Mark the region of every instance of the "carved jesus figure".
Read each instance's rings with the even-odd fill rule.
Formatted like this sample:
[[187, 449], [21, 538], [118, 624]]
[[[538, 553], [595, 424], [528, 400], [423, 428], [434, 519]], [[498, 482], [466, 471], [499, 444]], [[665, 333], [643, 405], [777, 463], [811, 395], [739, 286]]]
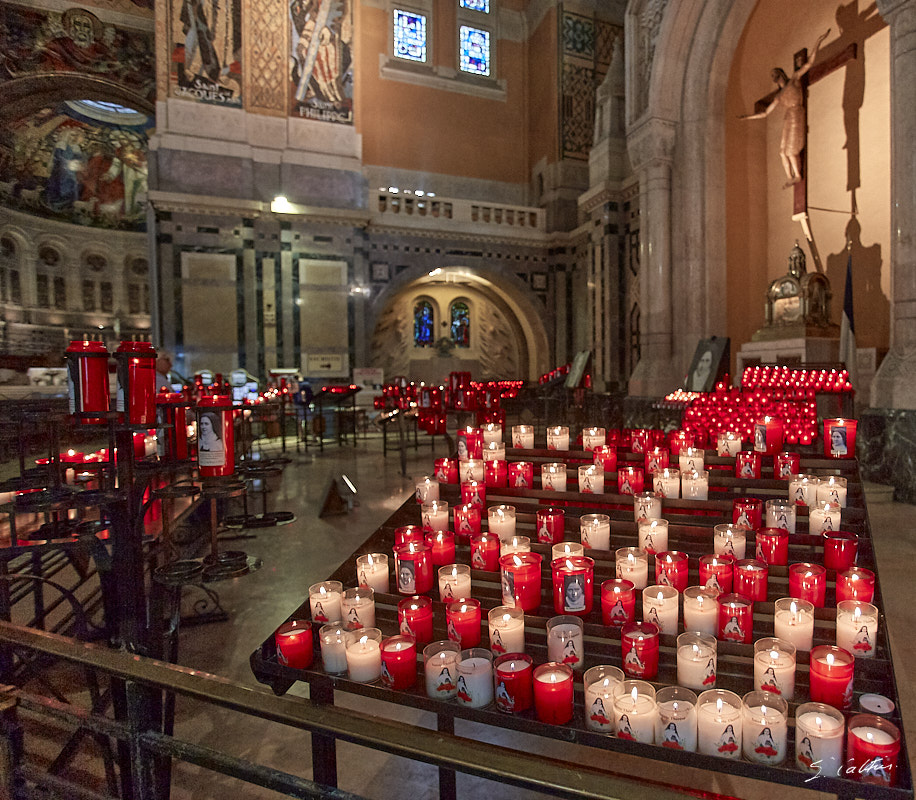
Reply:
[[801, 179], [801, 170], [800, 155], [806, 143], [806, 117], [804, 105], [804, 91], [800, 80], [812, 67], [821, 44], [830, 32], [829, 28], [817, 41], [813, 51], [809, 58], [793, 72], [793, 76], [789, 78], [783, 69], [777, 67], [772, 70], [771, 75], [778, 88], [772, 100], [764, 111], [753, 114], [740, 116], [739, 119], [758, 119], [766, 117], [779, 106], [784, 108], [784, 117], [780, 149], [780, 155], [788, 180], [786, 187], [798, 183]]

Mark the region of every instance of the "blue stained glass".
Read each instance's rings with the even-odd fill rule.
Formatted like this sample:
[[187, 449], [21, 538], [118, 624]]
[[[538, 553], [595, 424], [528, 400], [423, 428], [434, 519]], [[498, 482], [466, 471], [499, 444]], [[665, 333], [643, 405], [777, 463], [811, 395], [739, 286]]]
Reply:
[[433, 330], [434, 322], [432, 305], [427, 301], [420, 301], [415, 305], [414, 312], [414, 337], [415, 345], [420, 347], [425, 346], [430, 346], [433, 342]]
[[490, 32], [466, 26], [460, 26], [460, 69], [465, 72], [488, 76], [490, 72]]
[[427, 16], [394, 9], [394, 53], [398, 57], [425, 63], [427, 56]]
[[465, 8], [485, 13], [489, 13], [489, 0], [460, 0], [459, 4], [461, 8]]
[[462, 301], [455, 301], [451, 306], [450, 310], [451, 320], [451, 337], [456, 346], [466, 348], [470, 346], [470, 328], [469, 309], [467, 304]]

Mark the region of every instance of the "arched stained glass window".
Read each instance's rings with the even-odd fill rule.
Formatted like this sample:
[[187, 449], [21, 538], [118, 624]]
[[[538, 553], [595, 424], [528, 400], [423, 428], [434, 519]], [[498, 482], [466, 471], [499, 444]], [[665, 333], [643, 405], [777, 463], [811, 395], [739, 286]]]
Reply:
[[415, 346], [421, 347], [433, 345], [434, 327], [434, 312], [431, 303], [425, 300], [422, 300], [416, 303], [414, 310], [414, 336]]
[[467, 303], [460, 300], [455, 300], [450, 307], [450, 325], [451, 339], [457, 347], [464, 347], [466, 348], [470, 346], [470, 326], [469, 309]]

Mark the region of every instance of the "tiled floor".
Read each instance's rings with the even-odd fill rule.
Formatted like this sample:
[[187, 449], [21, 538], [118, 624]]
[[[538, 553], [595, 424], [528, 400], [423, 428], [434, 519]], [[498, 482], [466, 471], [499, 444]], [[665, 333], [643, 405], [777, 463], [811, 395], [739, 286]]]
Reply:
[[[350, 445], [292, 454], [292, 462], [285, 470], [279, 491], [269, 497], [272, 508], [296, 512], [297, 520], [290, 525], [256, 532], [255, 538], [226, 543], [226, 547], [243, 549], [264, 561], [258, 572], [220, 584], [219, 594], [230, 621], [182, 629], [178, 662], [250, 685], [257, 691], [268, 691], [256, 682], [249, 668], [248, 656], [305, 598], [309, 584], [326, 577], [394, 511], [413, 490], [415, 477], [431, 472], [434, 458], [441, 455], [421, 439], [421, 448], [407, 451], [406, 475], [400, 474], [400, 459], [396, 451], [383, 458], [380, 438], [369, 438]], [[907, 576], [916, 555], [916, 540], [911, 529], [914, 507], [893, 503], [886, 487], [870, 486], [869, 511], [877, 551], [901, 699], [910, 732], [916, 731], [912, 723], [916, 674], [916, 603], [912, 602], [913, 586]], [[190, 701], [178, 700], [177, 734], [304, 777], [311, 777], [309, 736], [258, 720], [203, 708]], [[341, 788], [378, 800], [399, 800], [408, 794], [414, 800], [436, 798], [436, 777], [433, 768], [348, 745], [339, 745], [338, 762]], [[660, 780], [683, 781], [717, 792], [747, 798], [772, 798], [774, 786], [738, 779], [723, 772], [715, 776], [681, 768], [665, 770], [658, 762], [615, 756], [612, 766], [605, 751], [588, 751], [586, 761], [637, 775], [647, 773]], [[175, 769], [172, 796], [178, 799], [275, 798], [273, 793], [209, 774], [194, 767], [180, 766]], [[348, 515], [318, 517], [329, 482], [345, 474], [357, 489], [357, 504]], [[540, 796], [511, 787], [459, 776], [459, 791], [463, 797], [521, 798]], [[359, 709], [435, 725], [429, 715], [360, 700]], [[456, 732], [481, 739], [490, 733], [469, 723]], [[544, 754], [562, 754], [563, 743], [547, 743]], [[790, 791], [781, 786], [778, 792], [813, 797], [811, 792]], [[305, 687], [295, 686], [290, 694], [306, 693]], [[445, 451], [445, 440], [439, 440], [435, 450]]]

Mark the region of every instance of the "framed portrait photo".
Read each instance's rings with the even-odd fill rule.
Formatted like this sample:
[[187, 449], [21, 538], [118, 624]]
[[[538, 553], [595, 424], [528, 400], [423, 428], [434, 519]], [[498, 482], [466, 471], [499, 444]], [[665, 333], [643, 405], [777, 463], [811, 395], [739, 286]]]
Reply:
[[713, 337], [699, 341], [692, 361], [686, 377], [685, 386], [686, 391], [703, 392], [710, 392], [718, 381], [728, 373], [730, 358], [730, 339], [726, 337]]

